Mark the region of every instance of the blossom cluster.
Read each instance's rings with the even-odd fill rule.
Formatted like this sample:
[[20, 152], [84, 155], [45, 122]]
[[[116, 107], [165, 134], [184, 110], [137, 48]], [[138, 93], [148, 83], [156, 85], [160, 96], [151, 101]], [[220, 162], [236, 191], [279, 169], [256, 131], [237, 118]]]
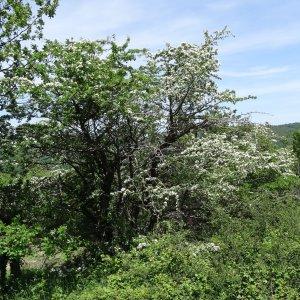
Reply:
[[[166, 158], [160, 165], [162, 175], [160, 180], [160, 184], [153, 188], [152, 193], [158, 196], [156, 198], [163, 209], [167, 207], [169, 202], [172, 203], [176, 200], [183, 197], [184, 192], [189, 191], [189, 195], [196, 197], [204, 197], [207, 199], [234, 199], [241, 186], [247, 183], [252, 184], [258, 182], [263, 182], [270, 177], [275, 176], [295, 176], [293, 169], [295, 165], [295, 158], [291, 150], [286, 148], [266, 147], [263, 143], [263, 139], [270, 140], [271, 133], [265, 126], [254, 126], [251, 131], [246, 132], [239, 136], [235, 134], [216, 133], [207, 134], [201, 138], [191, 138], [186, 148], [178, 154]], [[163, 202], [158, 200], [163, 198]]]

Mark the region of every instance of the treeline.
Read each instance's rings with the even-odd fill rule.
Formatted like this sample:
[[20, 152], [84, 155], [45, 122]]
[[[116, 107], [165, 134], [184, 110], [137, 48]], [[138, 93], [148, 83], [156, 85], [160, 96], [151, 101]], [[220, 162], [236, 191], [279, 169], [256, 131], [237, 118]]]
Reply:
[[297, 123], [293, 123], [278, 125], [273, 125], [272, 128], [275, 133], [281, 136], [291, 138], [293, 134], [295, 131], [299, 131], [300, 129], [300, 123], [299, 123], [295, 122]]

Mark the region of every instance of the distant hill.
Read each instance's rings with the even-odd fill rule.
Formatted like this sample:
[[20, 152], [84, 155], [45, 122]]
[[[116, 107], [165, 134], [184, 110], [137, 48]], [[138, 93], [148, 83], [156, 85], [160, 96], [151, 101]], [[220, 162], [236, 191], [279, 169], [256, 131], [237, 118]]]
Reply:
[[292, 133], [295, 131], [300, 130], [300, 122], [295, 122], [297, 123], [292, 123], [279, 125], [275, 125], [271, 126], [274, 132], [280, 136], [285, 137], [291, 137]]

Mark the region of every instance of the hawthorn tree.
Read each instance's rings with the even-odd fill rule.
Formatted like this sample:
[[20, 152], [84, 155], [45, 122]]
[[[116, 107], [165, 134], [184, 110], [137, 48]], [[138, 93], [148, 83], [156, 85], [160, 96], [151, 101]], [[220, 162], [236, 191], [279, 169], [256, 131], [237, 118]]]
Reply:
[[[45, 16], [52, 17], [58, 4], [58, 0], [37, 0], [33, 1], [13, 0], [2, 0], [0, 3], [0, 104], [1, 118], [0, 123], [1, 135], [1, 142], [3, 142], [3, 138], [7, 138], [10, 126], [8, 122], [14, 115], [20, 115], [20, 108], [17, 102], [17, 95], [16, 90], [17, 88], [12, 79], [20, 76], [32, 78], [32, 53], [37, 51], [36, 45], [31, 43], [35, 40], [42, 37], [42, 31]], [[6, 266], [9, 256], [2, 251], [0, 253], [0, 281], [2, 286], [5, 284]], [[8, 215], [1, 210], [0, 217], [0, 222], [8, 226], [11, 221], [12, 217]], [[18, 275], [20, 266], [18, 258], [11, 260], [12, 273]], [[5, 197], [4, 192], [3, 185], [1, 182], [1, 192], [0, 196], [1, 200]], [[0, 154], [3, 154], [2, 148]]]
[[160, 138], [154, 158], [152, 162], [150, 173], [152, 177], [156, 177], [157, 158], [162, 151], [172, 145], [182, 137], [190, 133], [197, 133], [200, 129], [205, 130], [212, 127], [228, 124], [238, 120], [238, 116], [232, 108], [232, 104], [248, 99], [254, 98], [250, 96], [242, 98], [237, 96], [233, 90], [229, 90], [221, 91], [218, 87], [218, 77], [219, 63], [217, 58], [218, 52], [216, 47], [219, 40], [224, 38], [229, 33], [225, 30], [218, 32], [211, 35], [206, 32], [204, 36], [204, 40], [203, 44], [199, 45], [184, 43], [176, 47], [169, 45], [164, 49], [152, 55], [149, 62], [150, 67], [154, 69], [155, 77], [157, 85], [157, 94], [152, 98], [158, 112], [160, 129], [163, 133]]
[[[127, 42], [119, 46], [114, 40], [92, 41], [47, 42], [42, 52], [34, 53], [37, 63], [32, 80], [20, 77], [11, 79], [18, 88], [18, 97], [23, 99], [22, 110], [29, 119], [33, 117], [42, 120], [27, 132], [33, 148], [41, 155], [52, 159], [58, 168], [71, 170], [73, 175], [72, 187], [65, 185], [69, 199], [74, 199], [68, 209], [80, 217], [83, 231], [88, 239], [111, 245], [114, 239], [128, 241], [128, 235], [153, 229], [156, 222], [156, 216], [149, 189], [155, 187], [159, 162], [170, 153], [180, 149], [180, 139], [213, 127], [236, 122], [239, 118], [229, 106], [247, 98], [238, 98], [233, 91], [219, 91], [216, 81], [218, 77], [217, 42], [226, 33], [222, 32], [211, 35], [205, 34], [203, 45], [193, 45], [184, 43], [175, 48], [168, 45], [165, 49], [152, 54], [143, 50], [130, 49]], [[137, 67], [134, 61], [139, 57], [146, 62]]]
[[[162, 161], [164, 156], [178, 150], [181, 146], [179, 141], [183, 138], [191, 134], [198, 135], [202, 132], [218, 127], [231, 124], [242, 123], [247, 120], [236, 114], [236, 110], [232, 108], [237, 102], [253, 98], [252, 96], [242, 97], [237, 97], [233, 90], [220, 90], [218, 86], [218, 81], [220, 78], [218, 75], [219, 67], [217, 46], [219, 41], [228, 35], [227, 29], [224, 30], [210, 34], [205, 32], [204, 37], [204, 41], [201, 45], [183, 43], [176, 47], [167, 44], [166, 48], [150, 56], [149, 61], [149, 68], [153, 71], [156, 84], [156, 90], [153, 100], [154, 110], [158, 117], [157, 122], [159, 135], [153, 146], [154, 150], [151, 154], [149, 162], [149, 175], [155, 183], [155, 179], [158, 175], [158, 164]], [[151, 229], [156, 224], [157, 214], [152, 211], [148, 229]]]
[[179, 151], [167, 156], [158, 166], [159, 170], [158, 184], [151, 192], [156, 208], [157, 213], [160, 218], [173, 216], [183, 220], [194, 229], [209, 229], [215, 211], [222, 208], [234, 217], [242, 215], [244, 210], [240, 192], [247, 188], [254, 190], [267, 183], [273, 182], [282, 177], [296, 180], [294, 171], [295, 157], [290, 149], [272, 147], [272, 143], [266, 147], [266, 143], [275, 138], [275, 134], [269, 128], [259, 125], [254, 125], [247, 129], [240, 127], [217, 133], [210, 132], [206, 133], [200, 138], [191, 136], [185, 142], [185, 146]]
[[32, 1], [20, 0], [2, 0], [0, 4], [0, 91], [0, 109], [15, 113], [18, 108], [16, 101], [17, 98], [15, 92], [16, 87], [11, 80], [7, 86], [8, 81], [3, 80], [3, 78], [11, 78], [21, 76], [31, 78], [33, 65], [32, 62], [32, 52], [37, 51], [37, 47], [34, 41], [42, 37], [42, 31], [44, 23], [44, 16], [53, 17], [56, 8], [58, 4], [58, 0], [36, 0]]
[[[134, 68], [130, 65], [142, 51], [127, 49], [128, 43], [120, 46], [113, 41], [106, 40], [97, 42], [84, 41], [80, 42], [68, 41], [63, 44], [56, 42], [49, 42], [41, 53], [39, 68], [34, 81], [24, 80], [20, 78], [18, 83], [20, 96], [26, 93], [31, 94], [24, 107], [28, 115], [37, 118], [43, 118], [44, 122], [36, 126], [34, 131], [30, 133], [34, 143], [33, 147], [40, 150], [41, 154], [54, 158], [59, 166], [72, 169], [75, 175], [73, 179], [78, 183], [73, 186], [72, 196], [78, 200], [71, 208], [85, 216], [84, 227], [91, 239], [104, 241], [111, 243], [113, 236], [112, 224], [115, 222], [110, 214], [111, 202], [111, 193], [116, 190], [121, 190], [124, 181], [122, 169], [127, 168], [129, 173], [133, 171], [133, 154], [149, 133], [146, 129], [153, 126], [150, 121], [152, 117], [144, 114], [147, 110], [148, 95], [151, 91], [150, 78], [144, 71], [138, 68]], [[120, 197], [113, 206], [120, 207], [122, 199]]]

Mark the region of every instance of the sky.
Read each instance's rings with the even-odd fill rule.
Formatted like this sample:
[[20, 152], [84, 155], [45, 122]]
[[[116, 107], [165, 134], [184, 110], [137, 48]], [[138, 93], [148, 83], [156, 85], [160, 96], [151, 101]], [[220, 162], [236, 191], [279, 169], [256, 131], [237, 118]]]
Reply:
[[211, 32], [223, 29], [226, 25], [233, 35], [222, 41], [219, 46], [220, 75], [222, 79], [219, 83], [220, 89], [234, 89], [239, 96], [253, 95], [257, 96], [257, 100], [250, 100], [239, 105], [239, 111], [245, 113], [252, 112], [252, 121], [261, 123], [280, 124], [300, 121], [300, 0], [210, 0], [108, 0], [61, 0], [55, 18], [47, 20], [45, 28], [45, 38], [63, 40], [69, 38], [102, 39], [115, 34], [118, 40], [123, 40], [130, 36], [132, 47], [148, 48], [154, 51], [163, 48], [166, 43], [177, 45], [182, 42], [201, 43], [203, 39], [203, 33], [206, 29]]

